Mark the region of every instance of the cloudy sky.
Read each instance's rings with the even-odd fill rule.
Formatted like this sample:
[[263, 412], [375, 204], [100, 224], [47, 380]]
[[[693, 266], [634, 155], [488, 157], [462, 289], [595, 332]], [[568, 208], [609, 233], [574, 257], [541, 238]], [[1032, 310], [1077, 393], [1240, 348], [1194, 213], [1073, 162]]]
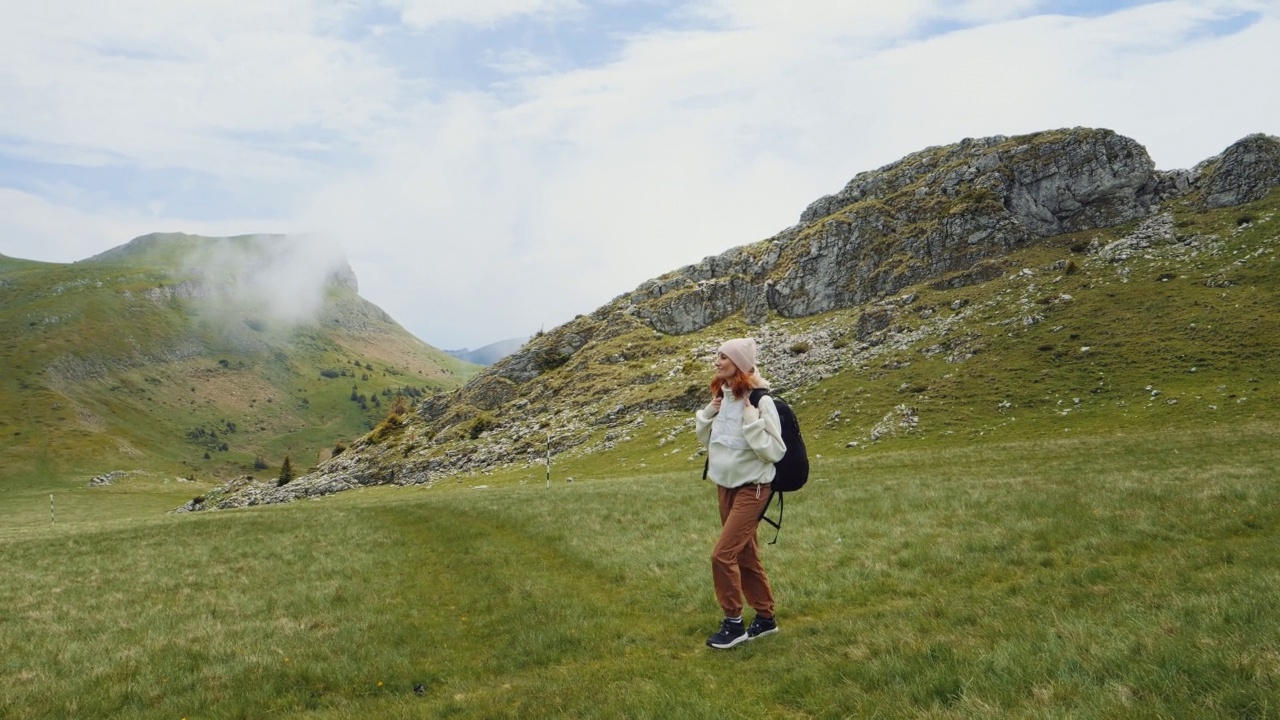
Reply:
[[1108, 127], [1144, 143], [1160, 169], [1189, 167], [1251, 132], [1280, 132], [1280, 0], [791, 0], [272, 0], [251, 3], [228, 0], [0, 0], [0, 254], [61, 263], [81, 259], [155, 230], [219, 235], [284, 231], [339, 242], [357, 273], [363, 294], [432, 346], [473, 347], [559, 325], [666, 271], [771, 235], [795, 222], [808, 201], [840, 189], [850, 177], [925, 147], [975, 137], [1074, 126]]

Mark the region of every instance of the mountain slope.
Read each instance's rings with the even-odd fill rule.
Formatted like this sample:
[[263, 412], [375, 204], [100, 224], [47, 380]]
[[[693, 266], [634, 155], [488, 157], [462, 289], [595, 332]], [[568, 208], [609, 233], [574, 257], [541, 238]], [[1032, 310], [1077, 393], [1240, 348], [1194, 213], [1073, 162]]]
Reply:
[[240, 475], [260, 457], [275, 469], [287, 453], [304, 469], [326, 455], [329, 447], [367, 432], [399, 391], [415, 398], [460, 386], [475, 369], [414, 338], [377, 307], [360, 298], [346, 260], [301, 240], [279, 236], [216, 238], [173, 234], [146, 236], [85, 261], [67, 265], [7, 260], [0, 266], [0, 356], [5, 368], [0, 385], [0, 460], [6, 476], [145, 468], [201, 477]]
[[[800, 224], [772, 238], [675, 271], [543, 335], [455, 391], [426, 399], [415, 414], [368, 436], [306, 478], [283, 488], [239, 487], [209, 498], [208, 507], [279, 501], [363, 484], [432, 482], [458, 473], [540, 462], [549, 436], [559, 459], [580, 473], [602, 476], [643, 468], [696, 470], [699, 461], [689, 428], [690, 411], [705, 401], [711, 355], [722, 338], [751, 333], [761, 340], [764, 372], [797, 409], [814, 453], [861, 451], [901, 439], [939, 444], [1182, 424], [1237, 422], [1274, 412], [1280, 375], [1271, 359], [1280, 354], [1276, 257], [1280, 140], [1254, 135], [1191, 171], [1156, 172], [1140, 145], [1106, 131], [1076, 130], [973, 141], [922, 151], [883, 169], [857, 176], [843, 192], [810, 205]], [[1224, 193], [1251, 204], [1218, 207]]]

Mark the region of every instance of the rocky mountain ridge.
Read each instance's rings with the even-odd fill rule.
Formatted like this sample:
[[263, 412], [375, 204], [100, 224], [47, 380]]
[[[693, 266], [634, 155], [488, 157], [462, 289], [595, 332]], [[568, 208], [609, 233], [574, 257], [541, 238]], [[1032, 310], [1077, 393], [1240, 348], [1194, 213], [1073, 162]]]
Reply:
[[1156, 171], [1144, 147], [1111, 131], [1078, 129], [1011, 138], [999, 136], [924, 150], [878, 170], [859, 174], [839, 193], [816, 200], [801, 214], [800, 223], [762, 243], [738, 248], [646, 283], [624, 299], [634, 313], [660, 332], [680, 334], [694, 331], [742, 310], [751, 324], [761, 322], [770, 310], [784, 317], [801, 317], [855, 305], [898, 292], [904, 287], [962, 269], [970, 272], [955, 282], [982, 281], [984, 263], [1039, 239], [1090, 228], [1112, 227], [1145, 217], [1159, 203], [1188, 195], [1209, 208], [1256, 200], [1280, 180], [1280, 140], [1253, 134], [1190, 170]]
[[[1143, 146], [1112, 131], [1076, 128], [1016, 137], [991, 137], [923, 150], [877, 170], [858, 174], [840, 191], [808, 205], [797, 224], [766, 240], [734, 249], [651, 280], [591, 313], [537, 337], [454, 392], [424, 400], [415, 416], [396, 419], [389, 432], [375, 432], [304, 478], [280, 489], [245, 484], [207, 503], [211, 507], [282, 501], [365, 484], [419, 483], [536, 457], [548, 429], [556, 428], [558, 446], [585, 452], [610, 449], [645, 423], [644, 413], [688, 412], [705, 394], [704, 362], [715, 343], [696, 334], [719, 323], [753, 333], [762, 341], [762, 363], [785, 388], [802, 388], [849, 367], [865, 366], [881, 355], [937, 337], [929, 352], [962, 362], [982, 345], [977, 333], [953, 336], [972, 310], [959, 299], [950, 308], [912, 308], [918, 322], [908, 328], [899, 321], [917, 297], [902, 290], [922, 284], [953, 291], [1008, 275], [1006, 256], [1050, 239], [1142, 221], [1132, 233], [1114, 241], [1081, 243], [1080, 251], [1098, 263], [1124, 262], [1134, 249], [1157, 245], [1213, 253], [1214, 242], [1169, 231], [1169, 203], [1208, 209], [1259, 200], [1280, 183], [1280, 138], [1253, 134], [1189, 170], [1157, 171]], [[860, 312], [851, 332], [818, 326], [797, 332], [789, 320], [849, 309]], [[1025, 296], [1003, 322], [1033, 325], [1044, 318]], [[1024, 269], [1028, 286], [1039, 272], [1071, 272], [1065, 259], [1043, 269]], [[907, 414], [888, 412], [885, 427], [912, 422]], [[1038, 299], [1047, 308], [1072, 301], [1069, 296]]]

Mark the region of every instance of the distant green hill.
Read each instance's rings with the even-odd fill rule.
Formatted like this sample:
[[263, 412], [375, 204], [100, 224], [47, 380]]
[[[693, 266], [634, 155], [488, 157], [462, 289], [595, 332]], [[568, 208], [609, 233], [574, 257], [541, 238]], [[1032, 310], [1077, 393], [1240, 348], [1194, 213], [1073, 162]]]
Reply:
[[177, 234], [148, 235], [83, 262], [55, 265], [0, 256], [0, 478], [145, 469], [210, 479], [256, 471], [270, 477], [287, 454], [301, 471], [312, 466], [336, 444], [362, 435], [386, 414], [399, 393], [414, 403], [424, 395], [458, 387], [477, 369], [419, 341], [358, 294], [354, 275], [340, 254], [303, 239], [280, 236], [205, 237]]

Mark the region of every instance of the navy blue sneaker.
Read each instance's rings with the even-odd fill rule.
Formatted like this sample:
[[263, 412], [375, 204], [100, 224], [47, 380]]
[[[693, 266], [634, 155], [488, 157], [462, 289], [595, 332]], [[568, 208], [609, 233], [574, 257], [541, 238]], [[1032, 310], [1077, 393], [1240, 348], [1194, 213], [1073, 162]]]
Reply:
[[734, 620], [726, 618], [722, 622], [719, 631], [708, 638], [706, 644], [710, 647], [717, 649], [729, 649], [749, 639], [746, 628], [741, 620]]
[[748, 639], [753, 640], [762, 636], [778, 632], [778, 626], [774, 618], [765, 618], [757, 615], [746, 631]]

